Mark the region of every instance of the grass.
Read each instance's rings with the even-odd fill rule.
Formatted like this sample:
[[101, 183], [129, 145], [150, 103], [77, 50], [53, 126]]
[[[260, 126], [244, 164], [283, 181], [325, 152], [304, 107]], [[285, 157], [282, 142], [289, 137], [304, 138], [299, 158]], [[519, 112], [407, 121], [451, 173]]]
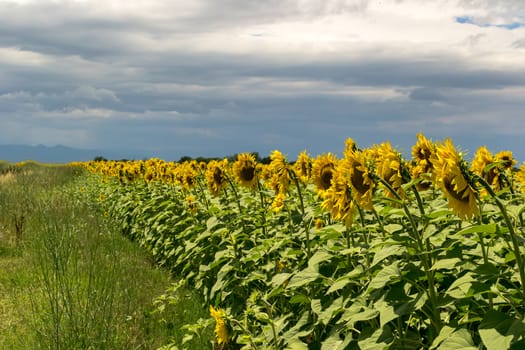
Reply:
[[[32, 163], [26, 168], [0, 176], [0, 205], [2, 209], [0, 216], [0, 349], [155, 349], [169, 343], [180, 345], [185, 334], [177, 325], [195, 322], [200, 318], [209, 318], [206, 309], [195, 294], [184, 288], [168, 291], [173, 282], [168, 272], [155, 267], [150, 258], [136, 245], [120, 235], [118, 227], [114, 227], [93, 199], [97, 195], [88, 192], [85, 179], [76, 169], [60, 166], [44, 166]], [[192, 349], [210, 349], [211, 332], [208, 328], [206, 335], [187, 344]]]

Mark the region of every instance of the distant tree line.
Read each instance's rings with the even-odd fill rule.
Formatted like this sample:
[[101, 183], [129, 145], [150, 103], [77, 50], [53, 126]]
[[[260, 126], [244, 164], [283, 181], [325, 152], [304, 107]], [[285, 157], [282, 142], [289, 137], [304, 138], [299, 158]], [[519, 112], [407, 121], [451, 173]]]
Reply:
[[[194, 158], [190, 156], [183, 156], [176, 162], [181, 163], [194, 160], [198, 162], [203, 162], [208, 163], [213, 160], [220, 160], [224, 158], [216, 157], [203, 157], [201, 156]], [[268, 164], [271, 162], [269, 156], [263, 157], [260, 156], [259, 152], [251, 152], [254, 156], [257, 163]], [[109, 160], [102, 156], [96, 156], [92, 161], [101, 162], [107, 161]], [[234, 154], [226, 157], [230, 162], [236, 161], [238, 154]], [[127, 159], [121, 159], [117, 161], [121, 161], [125, 162], [130, 160]]]

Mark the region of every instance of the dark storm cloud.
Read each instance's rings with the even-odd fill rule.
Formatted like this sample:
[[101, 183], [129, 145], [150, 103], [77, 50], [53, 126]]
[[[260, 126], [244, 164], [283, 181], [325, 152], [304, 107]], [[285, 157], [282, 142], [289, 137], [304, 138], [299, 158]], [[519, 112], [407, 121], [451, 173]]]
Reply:
[[[317, 25], [322, 18], [338, 19], [341, 15], [360, 21], [376, 11], [369, 1], [228, 1], [127, 2], [113, 8], [93, 2], [34, 2], [23, 5], [0, 1], [0, 117], [2, 142], [61, 143], [76, 146], [134, 150], [138, 154], [158, 155], [172, 159], [185, 155], [219, 156], [244, 151], [267, 152], [278, 147], [293, 157], [305, 147], [313, 154], [342, 150], [346, 136], [366, 145], [387, 140], [406, 149], [414, 142], [416, 132], [423, 131], [436, 138], [452, 135], [459, 137], [472, 132], [472, 125], [478, 125], [479, 138], [463, 137], [469, 148], [480, 139], [494, 144], [506, 134], [509, 140], [525, 131], [520, 122], [524, 105], [520, 98], [525, 88], [525, 72], [523, 65], [506, 62], [507, 57], [488, 46], [474, 53], [445, 47], [463, 41], [472, 51], [490, 42], [492, 33], [475, 31], [500, 30], [474, 26], [459, 39], [449, 39], [442, 48], [423, 49], [406, 41], [398, 48], [383, 48], [391, 43], [353, 43], [350, 39], [367, 33], [359, 31], [341, 36], [341, 44], [327, 49], [306, 38], [305, 48], [280, 43], [280, 35], [294, 35], [299, 33], [280, 32], [283, 24]], [[508, 57], [523, 55], [523, 37], [516, 28], [508, 47], [515, 50]], [[451, 27], [455, 18], [464, 14], [449, 17]], [[401, 7], [411, 2], [393, 2]]]

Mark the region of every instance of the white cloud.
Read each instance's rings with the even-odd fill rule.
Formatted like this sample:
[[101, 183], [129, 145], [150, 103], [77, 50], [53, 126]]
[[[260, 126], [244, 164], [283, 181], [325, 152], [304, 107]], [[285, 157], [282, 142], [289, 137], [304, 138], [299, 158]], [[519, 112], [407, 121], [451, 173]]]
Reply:
[[0, 47], [0, 64], [4, 65], [19, 66], [42, 66], [50, 62], [49, 58], [42, 54], [35, 52], [25, 50], [15, 47]]
[[[301, 132], [292, 137], [297, 124], [316, 129], [315, 139], [319, 147], [336, 139], [332, 134], [357, 131], [374, 135], [377, 127], [385, 132], [402, 133], [429, 128], [445, 133], [471, 132], [471, 121], [500, 135], [522, 130], [518, 117], [525, 106], [522, 98], [525, 86], [525, 27], [518, 26], [511, 30], [497, 25], [524, 22], [525, 14], [522, 0], [387, 0], [377, 1], [355, 0], [198, 0], [76, 1], [60, 0], [0, 1], [0, 80], [0, 119], [19, 126], [19, 132], [33, 123], [49, 123], [42, 140], [49, 140], [54, 127], [63, 138], [62, 124], [73, 130], [86, 129], [85, 135], [102, 135], [90, 142], [130, 145], [142, 140], [150, 149], [174, 147], [173, 133], [184, 140], [186, 150], [221, 149], [222, 144], [207, 143], [226, 135], [233, 146], [241, 140], [255, 149], [270, 138], [287, 146], [303, 141]], [[242, 137], [256, 127], [265, 127], [265, 135]], [[473, 18], [476, 24], [458, 23], [458, 18]], [[495, 124], [498, 115], [507, 115], [505, 123]], [[117, 128], [123, 134], [121, 142], [115, 137]], [[39, 127], [30, 136], [37, 140]], [[308, 145], [294, 145], [300, 150]]]

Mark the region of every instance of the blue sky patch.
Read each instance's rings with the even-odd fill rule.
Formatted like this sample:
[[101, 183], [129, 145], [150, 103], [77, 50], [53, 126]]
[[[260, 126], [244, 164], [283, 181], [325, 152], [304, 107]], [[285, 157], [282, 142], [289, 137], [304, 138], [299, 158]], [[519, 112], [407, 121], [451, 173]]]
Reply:
[[519, 22], [515, 22], [508, 24], [500, 24], [484, 23], [476, 22], [473, 17], [469, 16], [460, 16], [455, 18], [455, 22], [462, 24], [470, 24], [475, 25], [481, 27], [494, 27], [507, 29], [511, 30], [519, 28], [523, 26], [524, 24]]

